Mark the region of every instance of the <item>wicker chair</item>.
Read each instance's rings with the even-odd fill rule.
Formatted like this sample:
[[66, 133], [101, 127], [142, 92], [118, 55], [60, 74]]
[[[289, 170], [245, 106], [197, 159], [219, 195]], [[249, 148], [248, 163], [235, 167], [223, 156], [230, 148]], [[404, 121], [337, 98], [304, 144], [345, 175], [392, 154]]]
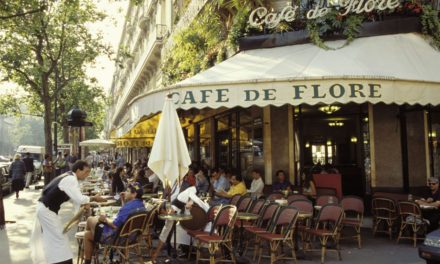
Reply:
[[[423, 240], [425, 237], [418, 237], [419, 232], [424, 235], [426, 233], [427, 223], [425, 219], [423, 219], [421, 211], [419, 205], [413, 202], [404, 201], [400, 201], [398, 204], [400, 221], [400, 225], [399, 232], [397, 240], [397, 243], [399, 243], [400, 239], [409, 239], [413, 240], [413, 245], [415, 248], [417, 244], [417, 240]], [[405, 229], [409, 230], [413, 234], [410, 236], [402, 236], [403, 232]]]
[[[341, 201], [341, 205], [344, 210], [346, 215], [342, 222], [342, 229], [349, 227], [355, 228], [356, 235], [352, 237], [357, 240], [359, 250], [361, 247], [361, 226], [363, 221], [364, 205], [363, 201], [360, 197], [354, 196], [346, 196]], [[343, 237], [340, 239], [344, 239], [347, 237]]]
[[[380, 197], [376, 197], [372, 199], [373, 228], [373, 235], [380, 232], [388, 234], [390, 239], [392, 238], [392, 229], [394, 224], [398, 218], [397, 209], [394, 200], [388, 198]], [[378, 228], [381, 224], [385, 225], [385, 229], [381, 230]]]

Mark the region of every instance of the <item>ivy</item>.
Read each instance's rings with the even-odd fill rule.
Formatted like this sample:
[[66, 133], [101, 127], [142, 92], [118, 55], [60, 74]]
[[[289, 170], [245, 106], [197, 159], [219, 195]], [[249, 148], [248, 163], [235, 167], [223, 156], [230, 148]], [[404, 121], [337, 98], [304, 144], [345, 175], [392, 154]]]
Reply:
[[423, 11], [421, 17], [422, 32], [425, 36], [429, 36], [431, 37], [430, 42], [431, 45], [438, 50], [440, 50], [440, 24], [438, 15], [438, 11], [433, 9], [431, 5], [424, 5], [422, 9], [423, 9]]
[[[306, 26], [309, 33], [309, 37], [311, 42], [317, 46], [323, 49], [328, 50], [334, 50], [342, 48], [348, 45], [358, 36], [364, 17], [360, 15], [352, 14], [346, 17], [340, 15], [338, 10], [332, 10], [322, 17], [312, 20], [308, 20]], [[336, 48], [327, 46], [322, 38], [331, 35], [342, 35], [346, 38], [344, 44]]]

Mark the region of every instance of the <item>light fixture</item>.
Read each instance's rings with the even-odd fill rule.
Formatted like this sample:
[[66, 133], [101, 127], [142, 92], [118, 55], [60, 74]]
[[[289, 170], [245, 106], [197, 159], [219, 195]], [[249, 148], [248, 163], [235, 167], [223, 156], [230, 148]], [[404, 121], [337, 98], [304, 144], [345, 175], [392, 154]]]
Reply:
[[364, 117], [366, 118], [363, 118], [363, 121], [367, 123], [369, 121], [368, 117]]
[[433, 131], [429, 133], [428, 132], [428, 136], [431, 138], [436, 138], [437, 137], [436, 132], [437, 131]]
[[329, 122], [328, 125], [331, 127], [341, 127], [345, 124], [343, 122], [339, 121], [331, 121], [333, 122]]
[[362, 142], [366, 145], [369, 143], [368, 140], [365, 140]]
[[327, 140], [326, 144], [328, 145], [326, 146], [331, 146], [332, 144], [331, 140]]
[[353, 136], [352, 136], [350, 140], [352, 143], [356, 143], [357, 141], [357, 137]]
[[322, 106], [318, 108], [321, 111], [325, 113], [330, 115], [331, 114], [339, 110], [340, 110], [341, 107], [336, 105], [325, 105], [327, 106]]
[[306, 141], [305, 148], [309, 148], [310, 147], [310, 143], [308, 142], [307, 143]]

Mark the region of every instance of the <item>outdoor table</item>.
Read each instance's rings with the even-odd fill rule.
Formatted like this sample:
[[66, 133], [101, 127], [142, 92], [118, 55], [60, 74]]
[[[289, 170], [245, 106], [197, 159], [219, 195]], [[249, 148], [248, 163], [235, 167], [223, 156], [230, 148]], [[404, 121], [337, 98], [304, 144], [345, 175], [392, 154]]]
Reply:
[[244, 251], [243, 244], [244, 229], [243, 224], [244, 221], [248, 221], [257, 220], [259, 217], [259, 215], [257, 214], [242, 212], [238, 212], [237, 217], [237, 218], [240, 222], [240, 233], [239, 240], [240, 238], [239, 245], [239, 252], [238, 250], [239, 256], [242, 256]]
[[158, 197], [158, 194], [154, 193], [146, 193], [148, 194], [144, 194], [142, 197], [142, 199], [149, 199]]
[[[174, 237], [173, 241], [174, 247], [173, 258], [175, 258], [177, 257], [176, 238], [176, 225], [178, 221], [190, 220], [193, 218], [192, 215], [188, 214], [172, 213], [174, 214], [161, 214], [157, 217], [162, 220], [168, 220], [173, 221], [172, 231], [171, 229], [171, 231]], [[171, 249], [169, 243], [168, 248], [168, 255], [170, 255]]]

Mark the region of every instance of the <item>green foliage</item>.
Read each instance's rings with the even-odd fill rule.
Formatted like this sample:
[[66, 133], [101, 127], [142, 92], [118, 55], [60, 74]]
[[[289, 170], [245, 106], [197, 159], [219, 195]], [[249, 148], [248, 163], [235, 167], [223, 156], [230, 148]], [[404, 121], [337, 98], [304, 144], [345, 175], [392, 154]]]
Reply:
[[[0, 20], [0, 26], [2, 30], [0, 34], [0, 70], [3, 75], [23, 88], [27, 95], [23, 99], [27, 104], [28, 109], [42, 113], [44, 117], [44, 128], [46, 151], [50, 153], [52, 143], [51, 134], [55, 97], [61, 96], [64, 91], [70, 97], [76, 93], [75, 87], [81, 86], [89, 86], [90, 82], [85, 74], [86, 66], [92, 64], [98, 55], [107, 52], [108, 48], [102, 45], [100, 36], [91, 34], [86, 25], [103, 19], [105, 14], [98, 12], [92, 0], [51, 1], [47, 0], [26, 0], [26, 10], [37, 9], [42, 11]], [[7, 12], [14, 14], [22, 12], [20, 6], [24, 0], [9, 0]], [[77, 100], [82, 100], [86, 98], [93, 101], [89, 94]], [[0, 14], [5, 14], [5, 10], [0, 8]]]
[[438, 11], [433, 9], [431, 5], [424, 5], [423, 8], [423, 12], [421, 16], [422, 32], [423, 34], [431, 37], [430, 41], [432, 46], [438, 50], [440, 50], [440, 23], [438, 15]]
[[[341, 16], [337, 10], [332, 10], [325, 15], [325, 16], [315, 19], [307, 21], [306, 27], [308, 31], [311, 42], [323, 49], [328, 50], [333, 50], [342, 48], [348, 45], [356, 38], [359, 33], [360, 28], [365, 17], [355, 14], [351, 14], [348, 16]], [[345, 43], [339, 47], [335, 48], [327, 46], [323, 41], [323, 37], [330, 35], [343, 35], [346, 39]]]

